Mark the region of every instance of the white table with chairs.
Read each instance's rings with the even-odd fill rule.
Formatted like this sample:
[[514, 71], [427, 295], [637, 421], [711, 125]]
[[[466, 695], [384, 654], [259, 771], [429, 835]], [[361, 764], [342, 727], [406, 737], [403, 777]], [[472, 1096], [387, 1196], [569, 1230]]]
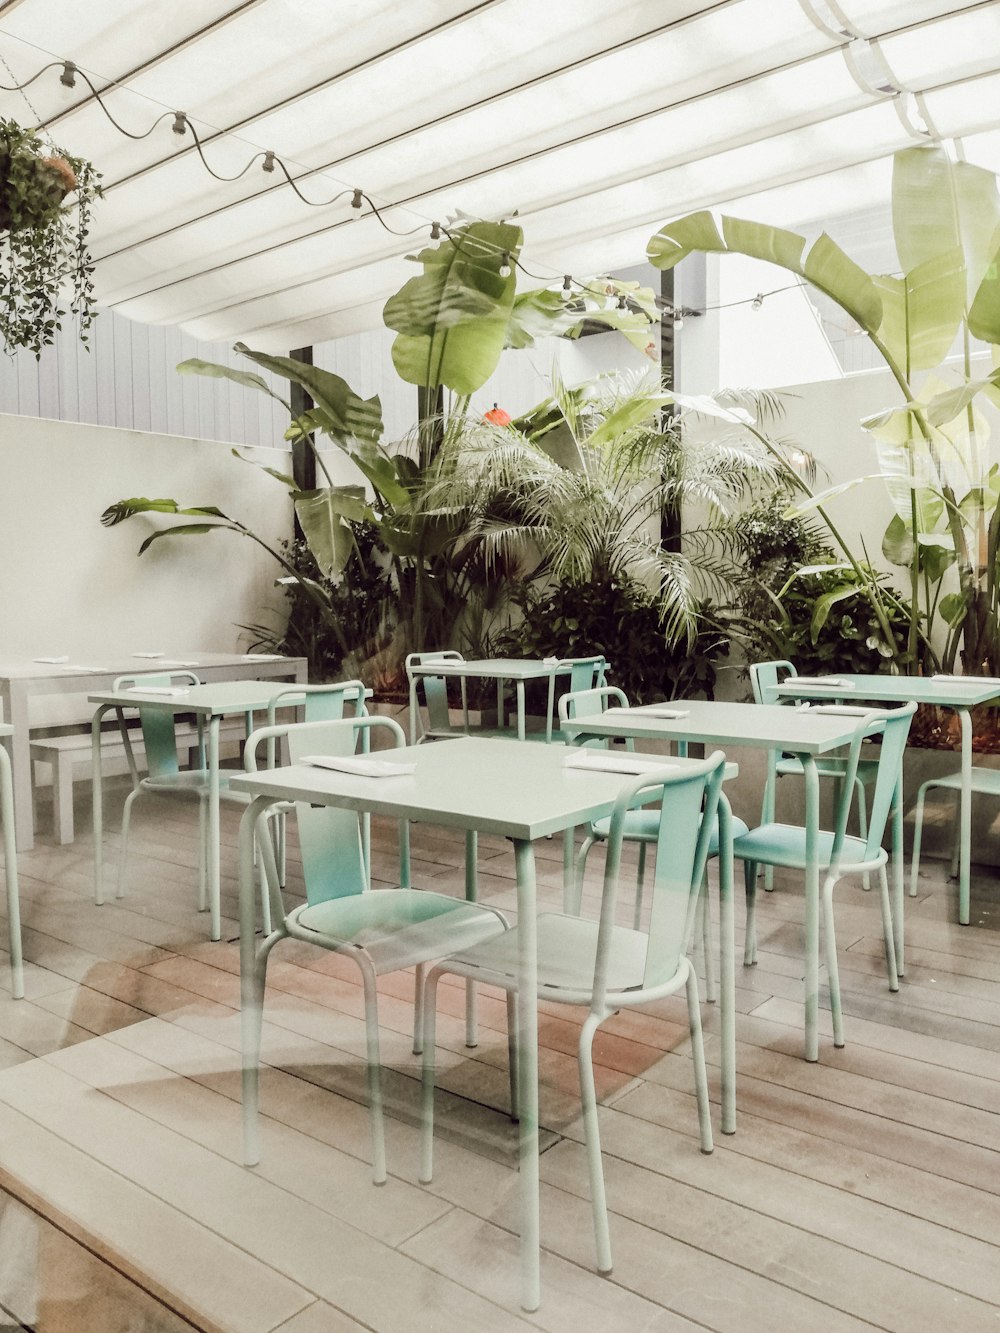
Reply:
[[[566, 759], [577, 758], [562, 747], [462, 736], [443, 745], [412, 746], [368, 757], [367, 761], [411, 765], [413, 770], [380, 777], [363, 767], [352, 773], [303, 763], [235, 778], [232, 786], [254, 798], [242, 820], [240, 832], [240, 902], [241, 990], [244, 1031], [243, 1082], [246, 1161], [257, 1161], [257, 1071], [261, 951], [271, 946], [257, 943], [257, 877], [254, 861], [255, 838], [268, 838], [261, 818], [274, 803], [293, 801], [385, 816], [400, 821], [412, 820], [507, 838], [514, 843], [518, 912], [516, 1013], [522, 1304], [526, 1310], [538, 1309], [539, 1299], [538, 1029], [535, 840], [614, 813], [617, 799], [642, 779], [626, 773], [568, 767]], [[734, 1067], [727, 1051], [723, 1052], [724, 1101], [733, 1101]], [[651, 764], [655, 771], [706, 767], [698, 762], [673, 759]], [[374, 898], [393, 890], [374, 890]], [[639, 772], [650, 770], [648, 757]]]

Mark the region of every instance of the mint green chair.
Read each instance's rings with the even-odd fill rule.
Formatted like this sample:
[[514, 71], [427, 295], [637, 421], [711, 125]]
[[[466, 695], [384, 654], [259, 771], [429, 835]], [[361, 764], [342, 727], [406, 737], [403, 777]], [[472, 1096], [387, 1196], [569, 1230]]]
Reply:
[[[777, 693], [776, 687], [781, 680], [798, 675], [795, 665], [786, 659], [750, 664], [750, 679], [755, 702], [759, 704], [791, 704]], [[791, 775], [802, 777], [804, 769], [801, 760], [794, 756], [780, 756], [773, 750], [768, 752], [768, 768], [762, 810], [761, 823], [774, 822], [777, 777]], [[857, 794], [859, 831], [862, 838], [867, 837], [867, 813], [866, 786], [875, 783], [878, 767], [877, 760], [859, 759], [854, 785]], [[846, 759], [835, 756], [821, 756], [816, 759], [816, 768], [820, 777], [832, 777], [842, 782], [844, 778]], [[769, 892], [773, 885], [773, 870], [769, 866], [765, 872], [765, 888]], [[863, 879], [865, 890], [870, 887], [869, 876], [865, 874]]]
[[[133, 807], [140, 796], [150, 794], [170, 799], [199, 802], [199, 873], [197, 905], [200, 912], [208, 909], [208, 866], [207, 817], [210, 792], [210, 777], [206, 764], [203, 736], [199, 730], [199, 766], [194, 769], [180, 769], [175, 731], [176, 715], [160, 709], [137, 707], [146, 760], [146, 777], [140, 777], [122, 707], [116, 710], [133, 786], [124, 804], [121, 837], [121, 847], [116, 895], [120, 900], [125, 895], [128, 879], [128, 857]], [[159, 688], [201, 684], [199, 676], [189, 671], [118, 677], [114, 682], [114, 691], [120, 691], [147, 686]], [[231, 791], [228, 786], [229, 776], [224, 769], [219, 775], [219, 799], [243, 805], [249, 804], [245, 794]]]
[[[355, 811], [297, 802], [294, 807], [306, 894], [306, 902], [289, 910], [281, 893], [267, 812], [258, 820], [256, 834], [270, 901], [271, 921], [277, 923], [256, 947], [253, 977], [253, 1079], [257, 1078], [267, 963], [274, 945], [289, 937], [353, 958], [361, 974], [364, 990], [367, 1062], [374, 1181], [380, 1185], [386, 1178], [376, 979], [387, 972], [423, 966], [457, 947], [471, 947], [507, 929], [506, 919], [495, 909], [446, 895], [410, 888], [408, 824], [400, 824], [400, 888], [374, 890], [369, 886], [360, 821]], [[405, 745], [404, 731], [390, 718], [359, 716], [335, 721], [285, 724], [258, 729], [248, 739], [244, 757], [247, 770], [254, 773], [272, 741], [286, 741], [292, 764], [310, 754], [350, 755], [367, 750], [369, 738], [379, 732], [395, 746]], [[244, 1109], [245, 1141], [256, 1141], [256, 1127], [249, 1123]]]
[[[612, 1258], [602, 1164], [592, 1050], [594, 1035], [604, 1021], [622, 1009], [648, 1004], [685, 989], [687, 995], [701, 1150], [710, 1154], [713, 1143], [696, 976], [685, 954], [717, 813], [726, 758], [720, 751], [691, 768], [655, 770], [625, 782], [611, 815], [600, 919], [595, 921], [568, 914], [542, 914], [537, 921], [538, 995], [546, 1001], [588, 1008], [578, 1043], [579, 1073], [599, 1271], [611, 1272]], [[448, 972], [502, 988], [509, 994], [517, 992], [519, 933], [516, 927], [471, 948], [463, 946], [429, 971], [420, 1007], [424, 1034], [421, 1182], [431, 1181], [433, 1168], [433, 1119], [435, 1074], [434, 1034], [437, 981]], [[658, 830], [649, 929], [640, 930], [617, 925], [621, 854], [627, 823], [635, 804], [657, 801]], [[512, 1105], [516, 1111], [516, 1079]]]
[[[961, 771], [926, 780], [919, 788], [916, 802], [911, 863], [910, 897], [917, 896], [923, 825], [926, 795], [928, 791], [935, 788], [953, 792], [955, 799], [953, 819], [953, 840], [950, 873], [953, 878], [958, 876], [959, 872], [962, 830], [960, 815], [961, 792], [963, 783], [963, 776]], [[972, 793], [1000, 799], [1000, 770], [973, 765], [970, 777], [970, 788]]]
[[[911, 702], [898, 709], [884, 710], [856, 708], [858, 721], [845, 764], [833, 831], [816, 832], [816, 858], [821, 877], [822, 916], [835, 1046], [844, 1046], [843, 1025], [833, 907], [833, 890], [843, 875], [877, 870], [879, 876], [882, 922], [890, 991], [898, 991], [897, 955], [886, 870], [888, 856], [882, 845], [887, 819], [901, 787], [902, 759], [916, 702]], [[770, 822], [734, 838], [734, 857], [744, 861], [747, 910], [744, 963], [749, 966], [757, 962], [756, 915], [756, 885], [758, 866], [765, 865], [805, 871], [809, 868], [807, 830], [799, 826]], [[866, 838], [849, 836], [846, 831], [863, 743], [872, 736], [882, 737]], [[805, 1005], [806, 1059], [816, 1060], [818, 1050], [817, 1024], [818, 997], [810, 976], [810, 961], [807, 955]], [[821, 904], [806, 900], [807, 921]], [[894, 927], [902, 934], [901, 919]]]
[[[560, 729], [553, 727], [553, 720], [557, 715], [561, 722], [564, 716], [561, 704], [566, 697], [606, 686], [610, 664], [603, 654], [596, 654], [588, 657], [560, 659], [559, 673], [550, 677], [549, 683], [545, 738], [556, 741], [569, 740]], [[569, 672], [569, 681], [566, 685], [564, 674], [567, 668]], [[557, 700], [557, 685], [564, 690]]]
[[[460, 678], [460, 684], [463, 715], [463, 729], [454, 728], [450, 723], [448, 699], [448, 680], [446, 676], [415, 674], [411, 668], [429, 663], [466, 660], [458, 650], [439, 650], [441, 651], [409, 653], [404, 660], [409, 689], [410, 745], [428, 740], [445, 738], [468, 733], [469, 723], [466, 678]], [[427, 715], [427, 726], [423, 725], [421, 714], [421, 700]]]

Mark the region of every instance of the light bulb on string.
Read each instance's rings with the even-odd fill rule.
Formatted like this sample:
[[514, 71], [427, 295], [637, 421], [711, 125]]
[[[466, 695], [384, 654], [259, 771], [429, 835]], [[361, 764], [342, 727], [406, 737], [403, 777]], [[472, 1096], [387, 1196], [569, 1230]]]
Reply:
[[764, 293], [758, 292], [751, 302], [751, 309], [755, 311], [759, 310], [762, 308], [764, 301]]
[[510, 252], [505, 250], [502, 255], [499, 270], [500, 277], [508, 277], [511, 272], [510, 257]]

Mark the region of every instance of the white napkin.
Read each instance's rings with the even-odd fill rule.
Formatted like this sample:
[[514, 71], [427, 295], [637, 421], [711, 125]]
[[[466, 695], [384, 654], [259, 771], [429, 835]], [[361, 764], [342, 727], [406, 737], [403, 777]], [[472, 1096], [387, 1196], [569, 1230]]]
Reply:
[[627, 714], [671, 720], [677, 720], [689, 716], [689, 710], [662, 705], [654, 706], [640, 706], [609, 710], [609, 715], [613, 715], [615, 711]]
[[78, 672], [98, 674], [105, 674], [109, 672], [110, 668], [103, 666], [98, 666], [74, 664], [66, 664], [64, 669], [71, 671]]
[[553, 666], [558, 665], [561, 659], [557, 657], [547, 657], [543, 659], [543, 665], [548, 666]]
[[159, 652], [137, 652], [132, 654], [133, 658], [153, 659], [162, 658], [165, 654], [161, 651]]
[[782, 684], [790, 686], [795, 686], [803, 684], [813, 687], [819, 687], [837, 689], [850, 690], [855, 688], [854, 682], [842, 678], [827, 676], [810, 677], [805, 676], [788, 677]]
[[69, 661], [68, 654], [61, 656], [48, 656], [35, 658], [34, 661], [38, 663], [49, 664], [63, 664]]
[[381, 778], [408, 775], [416, 771], [416, 763], [395, 762], [361, 756], [353, 757], [347, 756], [318, 755], [301, 757], [298, 763], [358, 776]]
[[[937, 673], [932, 676], [931, 680], [943, 681], [959, 684], [982, 685], [1000, 685], [1000, 678], [984, 676], [971, 676], [943, 673]], [[56, 659], [35, 659], [39, 660], [58, 660]]]
[[283, 660], [282, 654], [244, 654], [243, 660], [249, 662], [255, 662], [278, 661]]
[[677, 765], [655, 757], [639, 756], [632, 754], [580, 748], [572, 748], [563, 760], [563, 767], [636, 775], [656, 770], [676, 768]]
[[185, 696], [189, 694], [189, 688], [144, 685], [137, 685], [129, 688], [125, 691], [150, 695], [173, 697]]

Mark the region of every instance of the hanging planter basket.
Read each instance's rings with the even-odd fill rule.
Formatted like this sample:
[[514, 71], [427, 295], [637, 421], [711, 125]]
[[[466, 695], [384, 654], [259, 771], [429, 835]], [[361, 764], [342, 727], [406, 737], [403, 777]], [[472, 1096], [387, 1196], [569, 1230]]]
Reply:
[[99, 174], [87, 163], [47, 144], [37, 133], [25, 129], [13, 121], [0, 118], [0, 335], [8, 352], [28, 347], [38, 357], [42, 347], [52, 342], [67, 311], [77, 317], [83, 342], [94, 317], [92, 276], [93, 268], [87, 241], [92, 203], [101, 194]]

